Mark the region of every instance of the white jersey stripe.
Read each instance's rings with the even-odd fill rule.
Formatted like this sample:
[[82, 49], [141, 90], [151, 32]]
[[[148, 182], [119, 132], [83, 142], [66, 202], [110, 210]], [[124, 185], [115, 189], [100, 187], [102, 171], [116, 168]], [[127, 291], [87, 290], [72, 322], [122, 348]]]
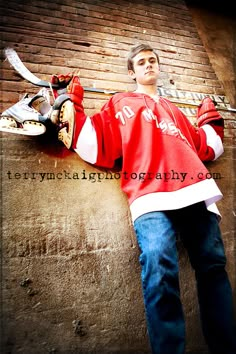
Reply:
[[82, 128], [77, 141], [75, 151], [83, 160], [92, 164], [96, 163], [97, 159], [98, 152], [98, 148], [97, 137], [95, 129], [89, 116], [87, 118]]
[[224, 150], [221, 138], [220, 137], [215, 131], [213, 127], [210, 126], [212, 125], [206, 124], [200, 127], [205, 131], [207, 139], [207, 146], [211, 147], [214, 151], [215, 155], [214, 161], [215, 160], [224, 152]]

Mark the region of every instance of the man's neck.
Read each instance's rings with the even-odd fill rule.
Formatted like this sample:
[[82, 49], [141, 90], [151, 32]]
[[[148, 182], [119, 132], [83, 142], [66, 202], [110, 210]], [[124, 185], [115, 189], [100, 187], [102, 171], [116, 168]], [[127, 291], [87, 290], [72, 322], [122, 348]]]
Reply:
[[156, 84], [155, 86], [151, 85], [138, 85], [136, 90], [135, 91], [135, 92], [140, 93], [142, 93], [148, 95], [153, 98], [156, 102], [159, 102], [159, 96]]
[[158, 95], [158, 93], [157, 86], [155, 85], [137, 85], [137, 90], [136, 88], [135, 92], [142, 93], [146, 94], [152, 96], [150, 97]]

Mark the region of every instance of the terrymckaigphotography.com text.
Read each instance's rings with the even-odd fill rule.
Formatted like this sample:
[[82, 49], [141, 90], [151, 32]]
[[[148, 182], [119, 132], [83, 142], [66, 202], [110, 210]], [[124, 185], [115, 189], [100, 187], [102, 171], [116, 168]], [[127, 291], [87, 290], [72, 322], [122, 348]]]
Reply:
[[218, 180], [222, 178], [221, 173], [217, 172], [206, 172], [208, 173], [198, 172], [195, 177], [189, 173], [183, 171], [179, 171], [171, 170], [164, 172], [125, 172], [127, 171], [117, 172], [106, 171], [98, 172], [89, 172], [84, 169], [80, 171], [69, 171], [65, 170], [54, 172], [16, 172], [8, 171], [6, 174], [7, 180], [17, 181], [37, 181], [41, 183], [48, 181], [73, 180], [79, 180], [86, 181], [92, 183], [105, 181], [110, 180], [119, 180], [122, 178], [125, 180], [136, 180], [142, 182], [146, 182], [154, 179], [157, 180], [161, 180], [165, 182], [176, 180], [183, 182], [189, 179], [197, 179], [201, 180], [214, 178], [212, 179]]

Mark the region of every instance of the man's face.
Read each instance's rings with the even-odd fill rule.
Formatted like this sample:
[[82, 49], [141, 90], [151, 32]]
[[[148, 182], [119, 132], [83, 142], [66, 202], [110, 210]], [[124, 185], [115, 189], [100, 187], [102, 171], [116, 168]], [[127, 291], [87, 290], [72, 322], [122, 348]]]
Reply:
[[143, 51], [139, 53], [133, 58], [133, 70], [129, 70], [129, 75], [134, 79], [135, 79], [138, 84], [145, 85], [152, 85], [156, 84], [159, 75], [160, 69], [159, 71], [159, 66], [156, 55], [151, 51]]

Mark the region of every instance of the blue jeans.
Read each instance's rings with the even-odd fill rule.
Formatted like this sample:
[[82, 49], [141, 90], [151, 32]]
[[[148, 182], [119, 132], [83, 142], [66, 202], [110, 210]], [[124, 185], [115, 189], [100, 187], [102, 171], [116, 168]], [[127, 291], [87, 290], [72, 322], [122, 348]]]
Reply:
[[236, 336], [234, 318], [232, 291], [225, 267], [226, 263], [224, 248], [216, 215], [207, 210], [204, 203], [199, 203], [179, 210], [159, 212], [161, 211], [147, 213], [135, 220], [134, 227], [140, 249], [140, 262], [142, 269], [141, 276], [148, 331], [153, 354], [183, 354], [185, 350], [185, 324], [182, 306], [180, 299], [178, 259], [176, 244], [176, 236], [179, 235], [188, 253], [189, 259], [195, 272], [202, 328], [206, 342], [211, 354], [236, 354]]

